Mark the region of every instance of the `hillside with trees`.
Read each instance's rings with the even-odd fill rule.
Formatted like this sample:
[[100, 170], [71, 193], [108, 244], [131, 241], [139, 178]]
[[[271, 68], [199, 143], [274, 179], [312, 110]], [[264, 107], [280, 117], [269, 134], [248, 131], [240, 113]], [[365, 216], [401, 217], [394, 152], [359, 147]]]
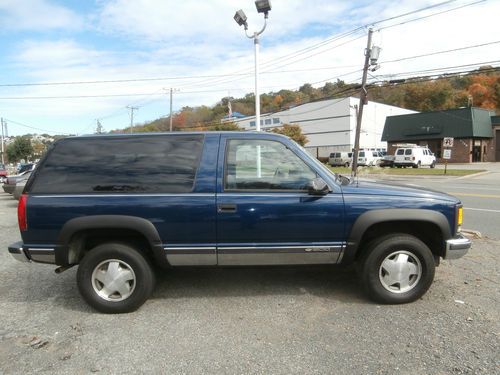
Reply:
[[[411, 79], [380, 82], [368, 85], [368, 96], [369, 100], [413, 110], [420, 111], [446, 110], [470, 105], [492, 110], [500, 114], [500, 73], [497, 69], [487, 66], [465, 75], [456, 76], [450, 75], [444, 75], [435, 79], [431, 79], [424, 77]], [[220, 123], [221, 119], [228, 114], [228, 103], [231, 102], [232, 111], [247, 115], [254, 115], [254, 94], [250, 93], [241, 98], [225, 97], [213, 106], [184, 107], [173, 116], [172, 122], [174, 131], [185, 130], [191, 131], [202, 130], [239, 130], [233, 122]], [[298, 90], [282, 90], [261, 94], [261, 113], [276, 112], [305, 103], [319, 100], [352, 96], [357, 96], [359, 89], [359, 84], [348, 84], [340, 80], [334, 82], [327, 82], [321, 87], [314, 87], [308, 83], [303, 84]], [[166, 117], [135, 127], [133, 131], [146, 132], [168, 131], [170, 118]]]

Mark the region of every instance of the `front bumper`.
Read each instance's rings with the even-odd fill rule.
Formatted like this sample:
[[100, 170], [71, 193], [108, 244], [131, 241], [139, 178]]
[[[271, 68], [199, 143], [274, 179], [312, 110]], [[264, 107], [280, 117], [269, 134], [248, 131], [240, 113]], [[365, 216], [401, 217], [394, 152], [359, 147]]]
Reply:
[[446, 241], [446, 246], [445, 253], [443, 259], [457, 259], [463, 257], [468, 251], [472, 245], [472, 241], [466, 237], [459, 233], [455, 238], [450, 239]]

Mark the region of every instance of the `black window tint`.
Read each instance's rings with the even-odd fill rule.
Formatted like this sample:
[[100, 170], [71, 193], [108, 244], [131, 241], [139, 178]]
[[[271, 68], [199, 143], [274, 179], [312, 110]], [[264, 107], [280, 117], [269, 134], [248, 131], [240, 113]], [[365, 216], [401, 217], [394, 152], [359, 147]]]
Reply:
[[359, 152], [359, 157], [365, 157], [365, 153], [366, 152], [363, 151]]
[[405, 151], [405, 155], [412, 155], [412, 149], [406, 149]]
[[55, 145], [37, 176], [31, 191], [35, 193], [167, 193], [188, 192], [192, 189], [203, 145], [203, 135], [197, 136], [159, 136], [109, 137], [66, 140]]
[[396, 155], [404, 155], [404, 149], [397, 149]]

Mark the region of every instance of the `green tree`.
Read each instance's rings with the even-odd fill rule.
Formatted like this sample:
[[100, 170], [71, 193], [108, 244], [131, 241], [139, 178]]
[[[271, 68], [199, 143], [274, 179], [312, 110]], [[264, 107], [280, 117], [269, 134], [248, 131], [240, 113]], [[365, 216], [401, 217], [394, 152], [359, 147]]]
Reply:
[[17, 137], [13, 143], [9, 144], [6, 150], [7, 155], [9, 162], [17, 162], [23, 159], [27, 160], [28, 158], [34, 151], [32, 145], [30, 141], [27, 137]]
[[287, 136], [292, 139], [299, 144], [303, 146], [308, 142], [308, 141], [307, 137], [303, 134], [301, 129], [299, 125], [294, 125], [284, 124], [283, 126], [279, 128], [275, 128], [272, 130], [274, 133], [281, 134]]

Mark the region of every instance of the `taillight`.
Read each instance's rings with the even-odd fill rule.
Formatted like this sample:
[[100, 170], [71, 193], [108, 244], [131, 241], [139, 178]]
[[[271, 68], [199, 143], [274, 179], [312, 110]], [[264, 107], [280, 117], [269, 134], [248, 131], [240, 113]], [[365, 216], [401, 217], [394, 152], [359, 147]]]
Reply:
[[413, 162], [415, 159], [414, 155], [412, 158]]
[[27, 196], [26, 194], [22, 194], [19, 199], [18, 208], [18, 222], [20, 231], [26, 231], [27, 229], [27, 223], [26, 208]]

